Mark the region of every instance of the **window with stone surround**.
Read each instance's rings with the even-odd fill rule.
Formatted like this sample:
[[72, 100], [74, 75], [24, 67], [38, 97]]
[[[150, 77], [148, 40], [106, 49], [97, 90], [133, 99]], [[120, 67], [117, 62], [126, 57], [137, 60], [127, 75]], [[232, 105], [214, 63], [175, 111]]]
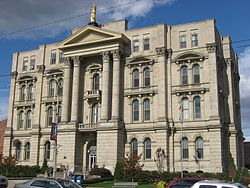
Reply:
[[30, 70], [34, 70], [35, 68], [36, 61], [35, 56], [31, 56], [30, 61]]
[[52, 50], [51, 53], [51, 64], [56, 64], [56, 50]]
[[28, 90], [28, 100], [33, 100], [34, 98], [34, 85], [32, 84], [30, 84]]
[[181, 35], [180, 38], [180, 48], [186, 48], [187, 46], [186, 39], [186, 35]]
[[17, 142], [15, 146], [16, 148], [15, 147], [16, 151], [17, 152], [15, 152], [17, 160], [22, 160], [22, 145], [20, 141], [18, 142]]
[[131, 154], [135, 156], [138, 156], [138, 142], [136, 138], [134, 138], [133, 140], [132, 138], [131, 145]]
[[198, 97], [195, 97], [193, 102], [194, 108], [194, 119], [200, 119], [201, 117], [201, 102], [200, 97], [196, 96]]
[[24, 57], [23, 60], [23, 69], [21, 70], [26, 71], [28, 70], [28, 57]]
[[132, 117], [133, 121], [139, 121], [139, 102], [137, 99], [133, 101], [132, 106], [132, 110], [133, 112]]
[[55, 96], [55, 92], [56, 82], [55, 80], [51, 80], [49, 86], [49, 96]]
[[58, 112], [57, 117], [57, 122], [60, 123], [61, 123], [62, 115], [62, 107], [60, 106], [58, 106], [58, 110], [57, 114]]
[[144, 142], [144, 158], [147, 159], [151, 159], [151, 139], [150, 138], [146, 138]]
[[59, 63], [63, 63], [63, 60], [64, 56], [63, 52], [59, 52]]
[[195, 84], [199, 84], [200, 82], [200, 66], [197, 64], [196, 63], [193, 67], [192, 71], [193, 73], [193, 83]]
[[143, 72], [144, 80], [144, 86], [150, 86], [150, 69], [149, 68], [145, 68]]
[[198, 137], [195, 142], [195, 154], [198, 159], [202, 159], [204, 157], [203, 144], [203, 139], [200, 137]]
[[182, 108], [182, 114], [183, 112], [182, 116], [183, 120], [188, 120], [189, 118], [189, 99], [186, 97], [184, 97], [181, 102]]
[[139, 87], [139, 70], [137, 69], [135, 69], [132, 74], [132, 87]]
[[99, 104], [97, 103], [93, 105], [92, 110], [92, 123], [97, 123], [99, 120]]
[[192, 35], [191, 33], [191, 46], [194, 47], [198, 46], [198, 34], [197, 33], [193, 33]]
[[139, 52], [139, 36], [134, 36], [132, 39], [132, 51], [135, 52]]
[[22, 100], [22, 101], [26, 100], [26, 85], [23, 85], [21, 88], [21, 93], [20, 100]]
[[99, 74], [95, 74], [93, 78], [93, 90], [99, 90], [100, 88], [100, 75]]
[[21, 111], [19, 115], [19, 129], [23, 129], [24, 128], [24, 124], [25, 116], [24, 111]]
[[51, 150], [51, 145], [49, 141], [47, 141], [44, 146], [45, 149], [44, 154], [44, 159], [49, 160], [50, 160], [50, 150], [51, 152], [50, 148]]
[[149, 34], [144, 34], [143, 37], [143, 45], [144, 51], [149, 50], [150, 50], [150, 38]]
[[182, 66], [180, 72], [181, 76], [180, 74], [181, 80], [181, 84], [184, 85], [188, 84], [188, 67], [186, 66]]
[[62, 96], [63, 94], [63, 80], [61, 77], [58, 81], [58, 89], [57, 87], [58, 92], [57, 90], [58, 96]]
[[33, 128], [32, 127], [32, 112], [30, 109], [27, 113], [27, 129]]
[[183, 139], [182, 137], [181, 144], [181, 158], [184, 159], [188, 159], [189, 157], [189, 145], [188, 140], [185, 136]]
[[30, 143], [28, 142], [25, 146], [25, 155], [24, 160], [30, 160]]
[[48, 110], [47, 114], [48, 113], [47, 115], [48, 123], [49, 127], [52, 123], [53, 121], [53, 107], [49, 107]]
[[149, 99], [145, 99], [143, 103], [144, 117], [144, 121], [146, 121], [150, 120], [150, 100]]

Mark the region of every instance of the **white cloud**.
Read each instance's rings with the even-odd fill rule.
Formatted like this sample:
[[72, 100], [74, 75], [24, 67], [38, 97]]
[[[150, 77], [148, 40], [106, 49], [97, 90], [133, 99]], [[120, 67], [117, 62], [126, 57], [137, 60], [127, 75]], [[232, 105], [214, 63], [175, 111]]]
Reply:
[[[248, 129], [250, 130], [250, 88], [250, 47], [247, 47], [239, 56], [239, 66], [241, 79], [240, 82], [240, 86], [241, 102], [241, 106], [242, 124], [244, 130]], [[247, 133], [247, 131], [243, 131], [246, 133]]]
[[[47, 37], [52, 38], [61, 33], [76, 27], [85, 26], [89, 20], [89, 14], [92, 2], [88, 0], [76, 0], [72, 1], [68, 0], [44, 0], [40, 1], [36, 0], [0, 0], [0, 35], [14, 31], [21, 30], [28, 27], [50, 23], [54, 21], [79, 15], [86, 15], [84, 16], [80, 16], [73, 19], [62, 21], [64, 22], [58, 22], [31, 30], [15, 33], [16, 34], [5, 36], [9, 38], [16, 38], [20, 37], [31, 38], [33, 37], [38, 38]], [[111, 20], [117, 19], [130, 18], [131, 21], [136, 18], [144, 16], [152, 10], [156, 6], [160, 6], [164, 4], [170, 4], [176, 0], [138, 0], [138, 2], [130, 3], [136, 0], [112, 0], [106, 1], [100, 0], [96, 0], [97, 8], [97, 18], [99, 23], [104, 23]], [[116, 7], [112, 9], [107, 9], [110, 7]], [[122, 4], [125, 6], [116, 6]]]

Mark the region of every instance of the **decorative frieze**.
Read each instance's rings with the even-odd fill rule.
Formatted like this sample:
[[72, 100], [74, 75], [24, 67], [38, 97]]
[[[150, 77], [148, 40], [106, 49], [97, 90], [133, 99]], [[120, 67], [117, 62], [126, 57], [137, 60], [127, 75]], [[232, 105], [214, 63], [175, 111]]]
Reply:
[[156, 48], [157, 55], [167, 55], [167, 51], [166, 47], [159, 47], [161, 48]]

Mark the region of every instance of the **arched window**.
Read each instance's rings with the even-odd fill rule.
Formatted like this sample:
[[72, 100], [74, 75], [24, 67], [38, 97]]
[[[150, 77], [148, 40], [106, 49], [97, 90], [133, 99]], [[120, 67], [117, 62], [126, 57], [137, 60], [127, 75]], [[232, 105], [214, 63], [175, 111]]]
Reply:
[[21, 111], [19, 115], [19, 127], [20, 129], [24, 128], [24, 111]]
[[183, 113], [182, 116], [183, 120], [185, 120], [189, 119], [189, 102], [188, 98], [184, 97], [186, 98], [183, 98], [181, 103], [183, 112], [181, 113]]
[[32, 128], [32, 112], [30, 111], [28, 111], [27, 116], [27, 128]]
[[197, 119], [201, 118], [201, 104], [200, 97], [195, 97], [194, 100], [194, 118]]
[[144, 116], [144, 120], [147, 120], [145, 121], [150, 120], [150, 100], [149, 99], [145, 99], [143, 103]]
[[181, 69], [181, 84], [184, 84], [182, 85], [187, 84], [188, 84], [188, 70], [187, 66], [183, 66]]
[[34, 96], [34, 86], [32, 84], [29, 86], [28, 93], [28, 100], [33, 100]]
[[26, 98], [26, 86], [25, 85], [21, 87], [21, 100], [25, 100]]
[[181, 153], [182, 157], [181, 155], [182, 159], [187, 159], [189, 157], [189, 153], [188, 140], [185, 136], [183, 139], [182, 137], [181, 146]]
[[198, 84], [196, 83], [200, 83], [200, 66], [196, 64], [196, 65], [193, 66], [193, 83]]
[[132, 109], [133, 113], [133, 121], [139, 121], [139, 101], [138, 100], [134, 100], [132, 105], [133, 111]]
[[151, 159], [151, 142], [150, 138], [146, 138], [148, 139], [145, 139], [144, 146], [144, 153], [145, 159]]
[[30, 158], [30, 143], [27, 143], [25, 146], [25, 156], [24, 160], [29, 160]]
[[150, 69], [149, 68], [145, 68], [143, 73], [144, 77], [144, 86], [150, 86]]
[[93, 78], [93, 90], [99, 90], [100, 88], [100, 78], [99, 74], [95, 74]]
[[94, 104], [92, 108], [92, 123], [97, 123], [99, 120], [99, 104], [97, 103], [98, 104]]
[[132, 74], [132, 79], [133, 81], [132, 86], [135, 87], [139, 87], [139, 70], [137, 69], [135, 69]]
[[196, 140], [195, 144], [195, 148], [196, 152], [195, 150], [196, 156], [198, 159], [204, 158], [202, 157], [204, 156], [203, 149], [203, 139], [200, 137], [199, 136]]
[[61, 96], [63, 95], [63, 79], [59, 79], [58, 82], [58, 95]]
[[49, 141], [47, 141], [44, 146], [45, 146], [45, 151], [44, 155], [45, 153], [44, 158], [48, 160], [50, 159], [50, 150], [51, 146]]
[[21, 142], [17, 142], [16, 145], [16, 156], [18, 160], [21, 160], [21, 150], [22, 146]]
[[50, 83], [49, 87], [50, 85], [49, 90], [49, 96], [55, 96], [55, 89], [56, 81], [55, 80], [51, 80]]
[[62, 115], [62, 107], [60, 106], [58, 107], [58, 111], [57, 122], [60, 123], [61, 123]]
[[134, 138], [131, 142], [131, 154], [137, 156], [138, 156], [138, 143], [137, 139]]
[[53, 109], [54, 108], [50, 107], [48, 109], [48, 125], [51, 125], [53, 121]]

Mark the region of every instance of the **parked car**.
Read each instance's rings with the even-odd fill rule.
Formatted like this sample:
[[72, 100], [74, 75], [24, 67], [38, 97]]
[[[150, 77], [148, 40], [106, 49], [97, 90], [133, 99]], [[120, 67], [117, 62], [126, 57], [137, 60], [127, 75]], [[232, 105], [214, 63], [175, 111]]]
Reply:
[[204, 180], [206, 179], [202, 178], [204, 179], [198, 178], [175, 178], [169, 182], [166, 187], [167, 188], [188, 188], [192, 187], [192, 185], [199, 181]]
[[223, 181], [217, 180], [202, 180], [204, 181], [200, 181], [196, 183], [191, 187], [194, 188], [247, 188], [247, 187], [239, 183], [227, 183]]
[[2, 176], [0, 176], [0, 188], [7, 188], [8, 186], [8, 179], [6, 177]]
[[73, 182], [69, 180], [61, 179], [32, 179], [32, 180], [19, 184], [17, 184], [13, 187], [16, 188], [42, 188], [40, 187], [49, 188], [81, 188], [81, 186], [76, 184]]

